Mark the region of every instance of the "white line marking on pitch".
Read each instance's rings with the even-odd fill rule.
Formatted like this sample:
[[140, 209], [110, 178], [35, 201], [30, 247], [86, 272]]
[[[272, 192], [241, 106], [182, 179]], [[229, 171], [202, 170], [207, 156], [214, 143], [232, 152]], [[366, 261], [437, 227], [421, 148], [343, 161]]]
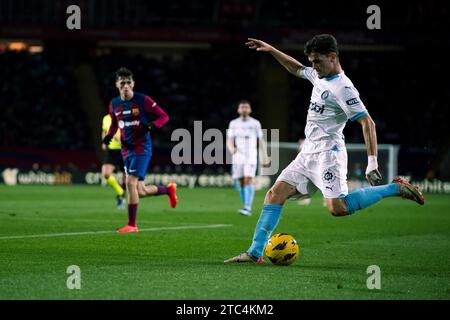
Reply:
[[[104, 220], [98, 219], [79, 219], [75, 218], [73, 219], [67, 216], [58, 218], [33, 217], [32, 217], [13, 216], [15, 217], [8, 217], [4, 220], [12, 221], [16, 220], [43, 221], [66, 222], [78, 222], [101, 223], [119, 223], [124, 221], [124, 219], [119, 219], [121, 220], [116, 219], [111, 220], [107, 218], [103, 219]], [[193, 225], [198, 225], [203, 223], [195, 222], [181, 222], [173, 221], [151, 220], [139, 220], [140, 223], [163, 224], [170, 224]]]
[[[0, 240], [25, 239], [30, 238], [44, 238], [57, 237], [72, 236], [85, 235], [108, 234], [112, 234], [117, 232], [113, 230], [109, 230], [107, 231], [92, 231], [82, 232], [60, 233], [42, 234], [28, 235], [8, 236], [0, 237]], [[165, 227], [149, 228], [139, 229], [139, 232], [146, 232], [166, 230], [174, 230], [197, 229], [201, 229], [216, 228], [229, 227], [233, 225], [229, 224], [212, 224], [210, 225], [188, 226]]]

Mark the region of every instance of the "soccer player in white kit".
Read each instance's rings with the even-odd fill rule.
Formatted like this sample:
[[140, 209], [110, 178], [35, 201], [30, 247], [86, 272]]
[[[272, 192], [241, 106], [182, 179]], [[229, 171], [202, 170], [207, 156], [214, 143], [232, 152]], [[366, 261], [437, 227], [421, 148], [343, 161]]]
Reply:
[[[313, 86], [305, 130], [306, 139], [299, 154], [281, 173], [272, 187], [266, 194], [264, 206], [255, 229], [252, 244], [246, 252], [224, 261], [228, 262], [252, 262], [261, 261], [266, 243], [278, 223], [284, 202], [290, 198], [312, 195], [319, 188], [325, 198], [328, 210], [334, 216], [346, 216], [372, 205], [385, 197], [396, 196], [411, 200], [423, 206], [425, 199], [418, 187], [398, 178], [385, 185], [378, 185], [381, 180], [377, 162], [377, 142], [375, 125], [352, 82], [345, 74], [340, 65], [337, 41], [332, 35], [322, 34], [314, 37], [306, 43], [304, 51], [313, 67], [308, 67], [270, 45], [260, 40], [249, 38], [246, 44], [250, 49], [270, 53], [283, 67], [296, 76], [310, 81]], [[346, 180], [347, 170], [347, 154], [344, 141], [343, 130], [348, 120], [360, 122], [368, 154], [368, 165], [366, 171], [366, 177], [371, 187], [360, 189], [349, 194]]]
[[263, 166], [267, 165], [267, 159], [266, 144], [263, 135], [261, 125], [259, 121], [250, 116], [251, 112], [251, 106], [249, 100], [240, 100], [237, 110], [239, 117], [231, 121], [227, 133], [227, 147], [232, 155], [232, 176], [233, 180], [238, 179], [239, 183], [239, 189], [243, 206], [238, 212], [246, 216], [252, 216], [251, 209], [255, 191], [255, 183], [254, 179], [257, 169], [258, 141], [262, 154]]

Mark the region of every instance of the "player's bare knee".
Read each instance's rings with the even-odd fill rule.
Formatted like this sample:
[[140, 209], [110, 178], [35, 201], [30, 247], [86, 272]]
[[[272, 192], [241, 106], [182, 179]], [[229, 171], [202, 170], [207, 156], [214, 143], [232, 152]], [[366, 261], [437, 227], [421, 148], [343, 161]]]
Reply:
[[252, 178], [248, 178], [248, 177], [244, 179], [244, 185], [249, 185], [253, 183], [253, 179]]
[[132, 189], [137, 188], [138, 184], [138, 180], [136, 178], [128, 176], [126, 180], [126, 184], [129, 189]]
[[282, 192], [278, 189], [273, 187], [266, 193], [265, 202], [263, 203], [268, 204], [283, 204], [287, 198], [287, 196]]

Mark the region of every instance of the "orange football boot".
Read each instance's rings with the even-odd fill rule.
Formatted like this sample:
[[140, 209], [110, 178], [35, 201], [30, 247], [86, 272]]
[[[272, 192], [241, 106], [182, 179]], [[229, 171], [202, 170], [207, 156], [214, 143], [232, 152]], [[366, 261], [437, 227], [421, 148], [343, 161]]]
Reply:
[[167, 186], [169, 190], [168, 192], [169, 202], [169, 203], [172, 208], [175, 208], [178, 202], [178, 198], [176, 194], [177, 185], [174, 183], [169, 183]]
[[424, 195], [421, 191], [418, 186], [413, 185], [408, 182], [407, 181], [400, 178], [396, 178], [391, 182], [399, 184], [398, 185], [398, 191], [400, 195], [402, 198], [411, 200], [421, 205], [424, 205], [425, 201]]
[[126, 226], [122, 228], [117, 230], [118, 233], [136, 233], [138, 232], [138, 228], [137, 225], [135, 226], [126, 225]]

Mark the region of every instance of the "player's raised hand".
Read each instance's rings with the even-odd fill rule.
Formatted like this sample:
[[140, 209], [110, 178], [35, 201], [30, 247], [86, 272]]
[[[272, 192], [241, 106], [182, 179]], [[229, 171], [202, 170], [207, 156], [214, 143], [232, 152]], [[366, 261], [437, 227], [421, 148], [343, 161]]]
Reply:
[[256, 39], [252, 38], [248, 38], [248, 42], [244, 43], [246, 44], [248, 48], [252, 49], [256, 49], [256, 51], [260, 51], [267, 52], [271, 50], [272, 46], [263, 41]]

